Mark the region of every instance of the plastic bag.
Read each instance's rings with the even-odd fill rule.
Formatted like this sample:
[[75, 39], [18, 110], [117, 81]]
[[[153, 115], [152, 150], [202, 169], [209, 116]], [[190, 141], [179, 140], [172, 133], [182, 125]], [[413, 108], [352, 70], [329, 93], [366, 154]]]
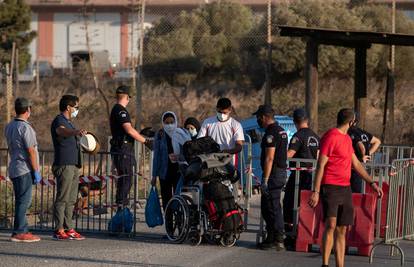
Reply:
[[130, 208], [125, 208], [118, 210], [116, 213], [109, 222], [108, 225], [108, 230], [109, 232], [118, 233], [124, 232], [125, 233], [131, 233], [132, 231], [133, 226], [134, 222], [133, 215], [129, 209]]
[[152, 228], [158, 226], [163, 225], [163, 216], [162, 214], [160, 202], [158, 196], [157, 189], [153, 186], [151, 189], [146, 205], [145, 210], [145, 219], [148, 226]]

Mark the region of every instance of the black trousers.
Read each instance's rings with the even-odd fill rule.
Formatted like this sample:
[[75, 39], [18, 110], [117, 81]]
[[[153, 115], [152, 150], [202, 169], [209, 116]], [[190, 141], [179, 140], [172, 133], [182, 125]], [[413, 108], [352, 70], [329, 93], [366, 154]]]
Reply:
[[134, 175], [133, 170], [136, 165], [136, 161], [134, 153], [134, 149], [133, 144], [123, 144], [121, 147], [113, 146], [111, 150], [113, 162], [117, 170], [118, 176], [123, 176], [117, 179], [116, 196], [116, 204], [123, 205], [128, 205], [129, 201], [128, 196], [131, 188]]
[[177, 187], [178, 182], [180, 178], [179, 172], [175, 175], [167, 176], [165, 180], [160, 179], [160, 184], [162, 203], [163, 209], [165, 212], [165, 209], [169, 201], [172, 197]]
[[286, 182], [286, 169], [277, 169], [269, 179], [268, 186], [269, 190], [268, 194], [262, 194], [261, 199], [261, 210], [263, 218], [266, 224], [266, 228], [268, 235], [273, 235], [276, 242], [283, 242], [284, 236], [284, 228], [283, 213], [281, 205], [281, 195], [282, 189]]
[[[285, 188], [285, 193], [283, 201], [283, 208], [284, 222], [287, 224], [292, 224], [293, 222], [294, 197], [295, 189], [295, 171], [293, 171], [289, 177], [288, 181]], [[300, 191], [303, 190], [311, 190], [312, 186], [312, 174], [308, 172], [304, 171], [300, 171], [300, 176], [299, 189], [300, 189], [298, 197], [298, 204], [300, 204]]]

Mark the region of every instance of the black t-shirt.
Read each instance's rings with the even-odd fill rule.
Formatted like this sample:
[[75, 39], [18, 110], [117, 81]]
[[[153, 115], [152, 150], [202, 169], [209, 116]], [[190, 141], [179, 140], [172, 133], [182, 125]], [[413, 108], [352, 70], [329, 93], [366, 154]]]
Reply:
[[130, 115], [129, 114], [126, 108], [119, 104], [115, 104], [111, 112], [110, 119], [110, 124], [111, 132], [113, 139], [117, 140], [118, 141], [124, 141], [133, 142], [133, 138], [128, 135], [125, 131], [122, 125], [125, 123], [131, 123]]
[[354, 150], [356, 155], [360, 161], [362, 161], [363, 156], [358, 146], [358, 142], [362, 142], [362, 143], [365, 148], [365, 155], [369, 155], [369, 150], [371, 146], [371, 142], [373, 137], [373, 135], [362, 129], [357, 127], [351, 127], [348, 131], [348, 135], [351, 137]]
[[67, 165], [71, 165], [80, 166], [81, 164], [80, 147], [79, 138], [75, 136], [65, 137], [60, 136], [56, 133], [56, 129], [62, 126], [68, 129], [75, 129], [71, 121], [67, 119], [64, 115], [60, 114], [56, 116], [51, 125], [51, 133], [54, 149], [54, 161], [53, 165], [60, 166]]
[[261, 146], [261, 164], [262, 170], [264, 167], [264, 163], [266, 155], [266, 148], [274, 147], [276, 151], [275, 150], [275, 154], [271, 176], [275, 172], [275, 168], [281, 168], [285, 169], [287, 166], [287, 149], [288, 139], [286, 131], [280, 126], [276, 123], [275, 123], [268, 126], [262, 139]]
[[320, 144], [320, 139], [318, 135], [309, 128], [302, 128], [297, 131], [293, 136], [290, 142], [289, 146], [289, 150], [294, 150], [296, 152], [293, 158], [306, 159], [316, 159]]

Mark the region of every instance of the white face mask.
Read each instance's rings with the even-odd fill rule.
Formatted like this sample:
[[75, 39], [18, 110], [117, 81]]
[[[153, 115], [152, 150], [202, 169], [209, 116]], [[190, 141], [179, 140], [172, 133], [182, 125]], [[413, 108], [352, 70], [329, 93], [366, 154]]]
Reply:
[[170, 135], [175, 131], [176, 127], [176, 125], [174, 124], [164, 124], [163, 129], [164, 127], [165, 132], [169, 135]]
[[71, 113], [71, 118], [76, 118], [79, 112], [79, 111], [80, 110], [76, 109], [72, 112]]
[[193, 129], [190, 129], [188, 130], [192, 138], [193, 137], [197, 136], [197, 131], [194, 127]]
[[228, 114], [224, 114], [224, 113], [217, 112], [217, 117], [219, 121], [223, 122], [228, 120], [229, 116]]

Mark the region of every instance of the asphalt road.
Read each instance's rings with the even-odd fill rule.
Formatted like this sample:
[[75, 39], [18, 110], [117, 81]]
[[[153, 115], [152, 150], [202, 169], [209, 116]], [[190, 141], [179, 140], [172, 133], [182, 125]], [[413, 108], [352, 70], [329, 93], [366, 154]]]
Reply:
[[[243, 234], [236, 246], [232, 248], [224, 248], [207, 244], [194, 247], [189, 244], [178, 245], [169, 243], [162, 235], [163, 228], [149, 229], [143, 224], [138, 225], [140, 232], [135, 238], [125, 238], [113, 237], [103, 234], [86, 234], [87, 239], [83, 241], [53, 241], [50, 232], [43, 232], [39, 233], [42, 238], [42, 242], [27, 244], [9, 242], [10, 232], [0, 231], [0, 267], [10, 266], [14, 267], [27, 266], [107, 266], [148, 266], [152, 267], [165, 266], [256, 266], [303, 266], [308, 267], [321, 265], [321, 258], [318, 252], [308, 253], [265, 251], [256, 249], [256, 234], [252, 231]], [[370, 265], [367, 257], [353, 256], [346, 256], [346, 266], [400, 266], [398, 257], [392, 258], [388, 256], [388, 248], [380, 247], [377, 251], [374, 264]], [[402, 246], [406, 255], [406, 266], [414, 266], [414, 242], [402, 242]], [[253, 230], [257, 229], [257, 206], [251, 213], [249, 228]], [[335, 264], [332, 256], [331, 265]]]

